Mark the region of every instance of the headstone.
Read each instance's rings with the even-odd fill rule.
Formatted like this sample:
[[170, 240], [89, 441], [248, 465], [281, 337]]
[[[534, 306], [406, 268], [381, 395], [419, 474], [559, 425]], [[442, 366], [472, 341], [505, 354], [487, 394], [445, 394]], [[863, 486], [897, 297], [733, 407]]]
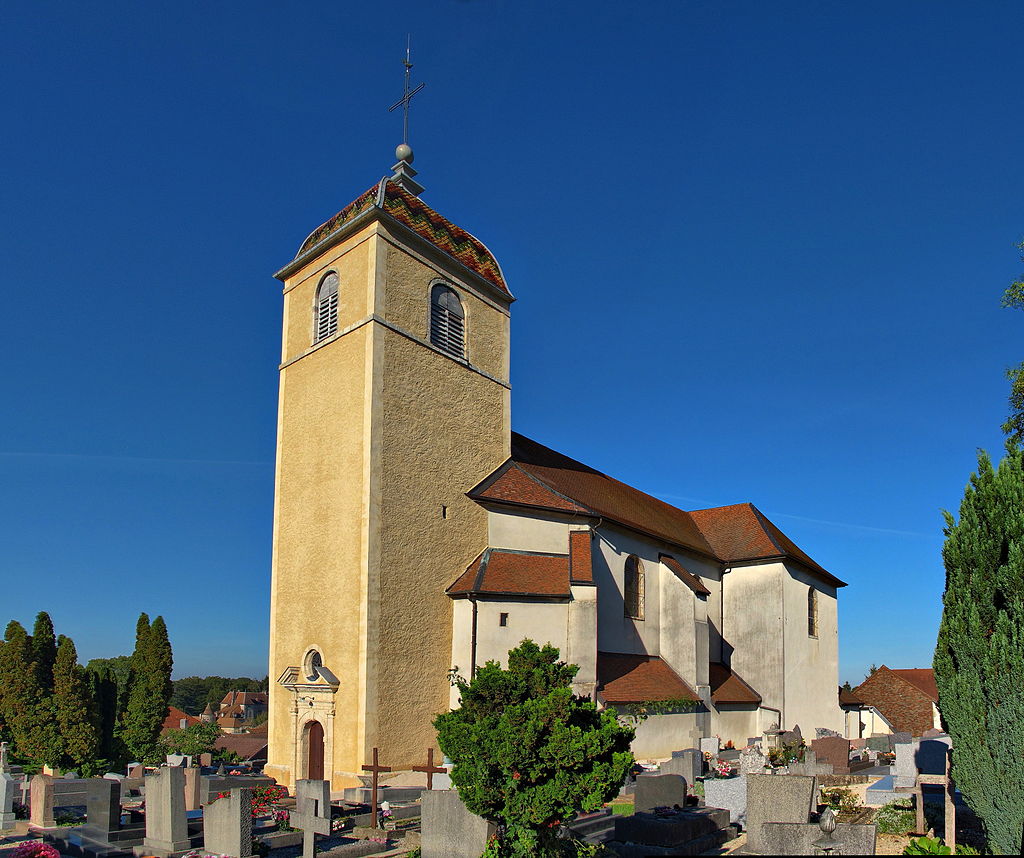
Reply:
[[304, 779], [296, 781], [296, 808], [290, 814], [290, 826], [303, 830], [303, 858], [315, 858], [315, 839], [317, 834], [326, 835], [331, 834], [330, 785], [328, 781]]
[[758, 736], [754, 737], [747, 737], [747, 747], [760, 746], [763, 740], [763, 736]]
[[783, 732], [781, 739], [782, 745], [799, 745], [803, 740], [802, 734], [799, 725], [795, 725], [793, 730]]
[[636, 813], [649, 812], [658, 807], [686, 806], [687, 784], [682, 776], [675, 774], [652, 775], [639, 775], [636, 780], [634, 796], [634, 807]]
[[912, 734], [908, 732], [901, 732], [899, 731], [892, 734], [892, 742], [894, 746], [897, 744], [910, 744], [913, 740]]
[[839, 738], [843, 738], [842, 734], [831, 729], [818, 727], [819, 728], [815, 728], [815, 738], [825, 738], [830, 737]]
[[747, 813], [748, 847], [751, 851], [763, 854], [771, 854], [765, 847], [762, 835], [762, 824], [771, 822], [808, 823], [817, 796], [816, 777], [793, 775], [747, 775]]
[[199, 810], [202, 805], [201, 790], [201, 779], [200, 770], [195, 767], [188, 767], [184, 769], [184, 795], [185, 811]]
[[252, 815], [251, 806], [252, 790], [248, 788], [237, 788], [231, 790], [228, 796], [221, 798], [205, 806], [203, 814], [204, 826], [204, 851], [233, 858], [249, 858], [253, 855], [252, 842]]
[[674, 751], [670, 760], [663, 762], [658, 769], [660, 774], [677, 774], [682, 776], [688, 784], [692, 784], [703, 775], [703, 755], [699, 749], [687, 749], [680, 751]]
[[145, 766], [142, 764], [136, 764], [128, 766], [128, 778], [141, 778], [145, 777]]
[[915, 757], [916, 743], [909, 742], [895, 744], [895, 788], [902, 788], [912, 787], [916, 784], [917, 768]]
[[759, 744], [744, 749], [740, 752], [739, 765], [739, 772], [741, 776], [747, 774], [753, 773], [758, 774], [763, 773], [764, 769], [768, 763], [768, 758], [761, 752]]
[[[819, 739], [815, 739], [812, 743], [812, 748], [815, 752], [818, 761], [832, 765], [834, 774], [850, 774], [850, 741], [846, 739], [831, 737]], [[780, 822], [789, 820], [776, 820]]]
[[10, 771], [8, 759], [8, 742], [0, 742], [0, 773], [7, 773]]
[[924, 739], [939, 737], [945, 735], [942, 731], [933, 727], [934, 728], [930, 728], [922, 733], [921, 738]]
[[88, 833], [95, 839], [110, 841], [112, 833], [121, 830], [120, 782], [104, 778], [93, 778], [88, 780], [86, 785], [87, 793], [86, 804]]
[[922, 737], [915, 755], [915, 760], [918, 770], [921, 774], [944, 775], [946, 771], [946, 758], [948, 750], [951, 745], [951, 738], [947, 735], [941, 734], [935, 737], [927, 738]]
[[17, 781], [6, 771], [0, 770], [0, 831], [8, 830], [14, 826], [15, 818], [13, 807], [15, 792], [19, 785]]
[[146, 854], [165, 858], [176, 853], [188, 851], [190, 847], [184, 803], [184, 769], [177, 767], [161, 767], [145, 778], [145, 789], [146, 803], [145, 820], [146, 836], [142, 846]]
[[719, 752], [720, 748], [720, 739], [717, 737], [708, 737], [706, 738], [701, 738], [699, 742], [699, 747], [703, 755], [709, 752], [712, 756], [716, 756]]
[[742, 776], [734, 778], [710, 778], [704, 781], [705, 799], [705, 806], [729, 810], [730, 822], [746, 828], [747, 814], [747, 786], [746, 777]]
[[208, 767], [212, 766], [212, 753], [204, 753], [199, 755], [200, 766], [204, 767]]
[[[789, 856], [823, 854], [813, 844], [824, 835], [818, 824], [785, 823], [771, 822], [762, 825], [762, 854]], [[831, 854], [850, 855], [874, 855], [876, 846], [876, 824], [851, 824], [839, 823], [833, 834], [837, 849]]]
[[892, 743], [892, 737], [888, 734], [883, 735], [870, 736], [867, 741], [867, 749], [871, 751], [888, 753], [891, 749]]
[[54, 779], [48, 775], [40, 774], [32, 778], [30, 788], [30, 824], [38, 828], [51, 828], [56, 826], [53, 813], [54, 803]]
[[166, 764], [169, 766], [180, 767], [184, 767], [188, 759], [185, 755], [175, 754], [166, 754]]
[[867, 739], [865, 738], [854, 738], [850, 740], [851, 748], [858, 750], [862, 749], [866, 747]]
[[432, 790], [421, 794], [421, 858], [479, 858], [486, 848], [488, 841], [496, 829], [493, 824], [469, 811], [462, 802], [457, 791]]

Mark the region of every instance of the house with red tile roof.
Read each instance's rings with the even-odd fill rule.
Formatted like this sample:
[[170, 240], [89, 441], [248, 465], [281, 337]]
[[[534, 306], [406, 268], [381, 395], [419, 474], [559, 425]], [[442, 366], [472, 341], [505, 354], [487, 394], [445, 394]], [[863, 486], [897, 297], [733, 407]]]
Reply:
[[[853, 696], [860, 705], [861, 735], [871, 735], [866, 731], [874, 727], [874, 732], [908, 732], [917, 738], [930, 729], [941, 729], [941, 720], [938, 705], [938, 692], [933, 670], [920, 668], [906, 669], [892, 669], [882, 665], [853, 691]], [[872, 710], [881, 716], [880, 726], [888, 726], [890, 730], [878, 729], [880, 723], [863, 724], [872, 717]]]
[[[843, 730], [844, 714], [838, 703], [838, 592], [845, 585], [750, 502], [685, 511], [511, 429], [510, 344], [512, 292], [494, 255], [480, 240], [423, 202], [407, 146], [390, 174], [311, 232], [280, 272], [284, 302], [272, 559], [268, 773], [284, 785], [301, 778], [330, 777], [334, 789], [357, 785], [371, 748], [395, 771], [418, 764], [437, 738], [430, 721], [447, 705], [458, 705], [446, 677], [453, 667], [468, 679], [488, 660], [502, 661], [525, 638], [557, 646], [563, 659], [579, 666], [574, 688], [603, 706], [659, 711], [640, 726], [633, 750], [641, 757], [665, 757], [712, 734], [739, 744], [773, 726]], [[226, 702], [225, 720], [240, 717], [234, 700]]]
[[200, 723], [200, 719], [185, 712], [177, 707], [169, 706], [167, 715], [161, 727], [161, 733], [174, 729], [183, 729], [189, 726]]

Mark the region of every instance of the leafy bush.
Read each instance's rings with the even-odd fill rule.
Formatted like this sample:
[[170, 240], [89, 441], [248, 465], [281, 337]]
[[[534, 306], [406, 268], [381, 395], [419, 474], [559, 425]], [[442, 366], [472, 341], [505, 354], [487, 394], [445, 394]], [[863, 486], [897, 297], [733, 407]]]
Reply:
[[916, 822], [916, 816], [912, 805], [909, 800], [900, 800], [885, 805], [878, 811], [874, 819], [879, 833], [898, 834], [906, 834], [914, 829]]
[[943, 844], [942, 840], [938, 838], [922, 837], [912, 839], [904, 850], [903, 854], [908, 855], [947, 855], [951, 854], [951, 848]]
[[854, 811], [859, 805], [857, 795], [850, 789], [839, 787], [832, 788], [821, 788], [821, 794], [822, 802], [830, 808], [837, 814], [844, 811]]

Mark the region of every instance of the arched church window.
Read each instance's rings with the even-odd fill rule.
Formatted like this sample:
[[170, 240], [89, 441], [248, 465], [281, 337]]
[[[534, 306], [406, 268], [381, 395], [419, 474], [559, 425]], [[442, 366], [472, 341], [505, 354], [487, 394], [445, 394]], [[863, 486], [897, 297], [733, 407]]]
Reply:
[[812, 585], [808, 590], [807, 602], [808, 606], [808, 635], [812, 637], [817, 637], [818, 633], [818, 614], [817, 591]]
[[626, 559], [624, 581], [624, 615], [628, 618], [643, 620], [645, 603], [645, 575], [642, 563], [636, 555], [631, 555]]
[[430, 307], [430, 342], [442, 351], [459, 359], [465, 359], [465, 312], [458, 294], [451, 288], [443, 284], [435, 284], [431, 290]]
[[315, 337], [314, 342], [318, 342], [336, 333], [337, 329], [339, 281], [337, 273], [329, 271], [322, 279], [317, 290], [315, 314]]

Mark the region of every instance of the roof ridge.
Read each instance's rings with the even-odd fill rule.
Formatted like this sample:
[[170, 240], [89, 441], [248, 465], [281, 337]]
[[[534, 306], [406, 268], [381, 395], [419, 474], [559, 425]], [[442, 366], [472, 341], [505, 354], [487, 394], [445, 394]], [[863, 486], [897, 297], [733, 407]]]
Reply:
[[772, 531], [777, 528], [752, 502], [746, 502], [751, 509], [769, 540], [780, 554], [786, 556], [791, 556], [778, 541]]

